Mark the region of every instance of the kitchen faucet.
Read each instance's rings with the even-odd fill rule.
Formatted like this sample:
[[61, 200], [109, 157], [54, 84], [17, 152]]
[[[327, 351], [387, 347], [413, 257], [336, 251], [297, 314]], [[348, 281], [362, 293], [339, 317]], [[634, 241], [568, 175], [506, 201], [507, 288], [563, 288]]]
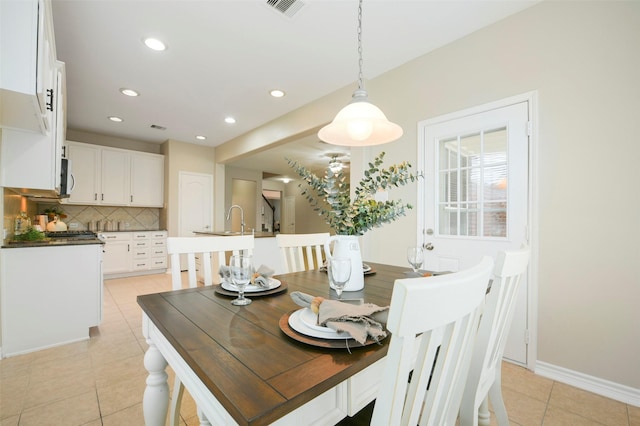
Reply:
[[237, 205], [232, 205], [229, 210], [226, 219], [227, 221], [230, 220], [232, 210], [235, 208], [239, 208], [241, 215], [241, 235], [244, 235], [244, 229], [245, 225], [244, 218], [244, 212], [241, 206]]

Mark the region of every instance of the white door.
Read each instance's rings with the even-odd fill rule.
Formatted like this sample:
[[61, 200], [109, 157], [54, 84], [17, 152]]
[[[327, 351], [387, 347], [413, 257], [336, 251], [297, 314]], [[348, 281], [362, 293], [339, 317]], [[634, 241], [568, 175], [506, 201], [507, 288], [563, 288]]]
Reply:
[[284, 233], [291, 234], [295, 233], [295, 196], [285, 196], [283, 203], [283, 211], [282, 220], [285, 222], [281, 226], [281, 232]]
[[[420, 124], [423, 168], [425, 172], [421, 217], [423, 221], [420, 227], [425, 249], [425, 269], [440, 271], [457, 271], [471, 267], [486, 255], [494, 257], [501, 250], [518, 248], [528, 241], [528, 142], [529, 116], [528, 101], [472, 113], [461, 112], [457, 117], [429, 120]], [[527, 305], [528, 284], [524, 279], [505, 351], [505, 357], [523, 365], [527, 363]]]
[[213, 224], [213, 175], [179, 171], [179, 209], [178, 213], [179, 231], [179, 236], [194, 236], [194, 231], [211, 231]]
[[[178, 228], [179, 236], [184, 237], [195, 236], [194, 231], [213, 231], [213, 175], [179, 171], [179, 191]], [[187, 270], [186, 259], [186, 255], [181, 255], [181, 270]]]

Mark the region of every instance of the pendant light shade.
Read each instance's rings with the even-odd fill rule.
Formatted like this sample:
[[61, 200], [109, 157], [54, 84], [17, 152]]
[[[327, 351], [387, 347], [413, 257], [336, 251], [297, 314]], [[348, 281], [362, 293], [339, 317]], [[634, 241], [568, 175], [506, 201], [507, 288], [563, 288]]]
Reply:
[[386, 116], [379, 108], [368, 101], [367, 92], [363, 89], [357, 89], [354, 93], [352, 102], [340, 110], [332, 122], [319, 130], [318, 137], [325, 142], [336, 145], [345, 146], [370, 146], [382, 144], [396, 140], [402, 136], [403, 131], [400, 126], [387, 120]]
[[400, 126], [388, 120], [383, 112], [377, 107], [369, 102], [367, 93], [364, 87], [362, 75], [362, 44], [361, 40], [362, 30], [362, 0], [360, 0], [358, 11], [358, 40], [359, 66], [358, 89], [354, 92], [351, 103], [340, 110], [332, 122], [319, 130], [318, 137], [324, 142], [336, 145], [353, 147], [378, 145], [393, 141], [401, 137], [404, 132]]

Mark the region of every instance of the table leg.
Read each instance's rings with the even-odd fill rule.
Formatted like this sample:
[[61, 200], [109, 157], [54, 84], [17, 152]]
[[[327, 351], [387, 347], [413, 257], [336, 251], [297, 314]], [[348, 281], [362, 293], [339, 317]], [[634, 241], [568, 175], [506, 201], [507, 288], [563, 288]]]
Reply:
[[488, 399], [486, 396], [481, 403], [478, 410], [478, 425], [481, 426], [489, 426], [490, 424], [490, 415], [488, 403]]
[[143, 398], [143, 411], [146, 426], [165, 426], [169, 399], [169, 387], [167, 382], [168, 376], [165, 370], [167, 363], [164, 358], [151, 339], [146, 339], [149, 346], [144, 357], [144, 365], [149, 374], [146, 380], [146, 387]]
[[200, 426], [211, 426], [211, 424], [206, 417], [200, 408], [197, 408], [197, 415], [200, 421]]

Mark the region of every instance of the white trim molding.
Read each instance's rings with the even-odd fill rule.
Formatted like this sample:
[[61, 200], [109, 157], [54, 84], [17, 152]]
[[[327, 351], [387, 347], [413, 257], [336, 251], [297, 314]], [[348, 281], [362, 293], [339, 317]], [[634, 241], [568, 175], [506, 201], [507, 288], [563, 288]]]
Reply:
[[609, 398], [628, 404], [640, 407], [640, 389], [634, 388], [575, 371], [540, 361], [536, 362], [535, 374], [581, 389]]

